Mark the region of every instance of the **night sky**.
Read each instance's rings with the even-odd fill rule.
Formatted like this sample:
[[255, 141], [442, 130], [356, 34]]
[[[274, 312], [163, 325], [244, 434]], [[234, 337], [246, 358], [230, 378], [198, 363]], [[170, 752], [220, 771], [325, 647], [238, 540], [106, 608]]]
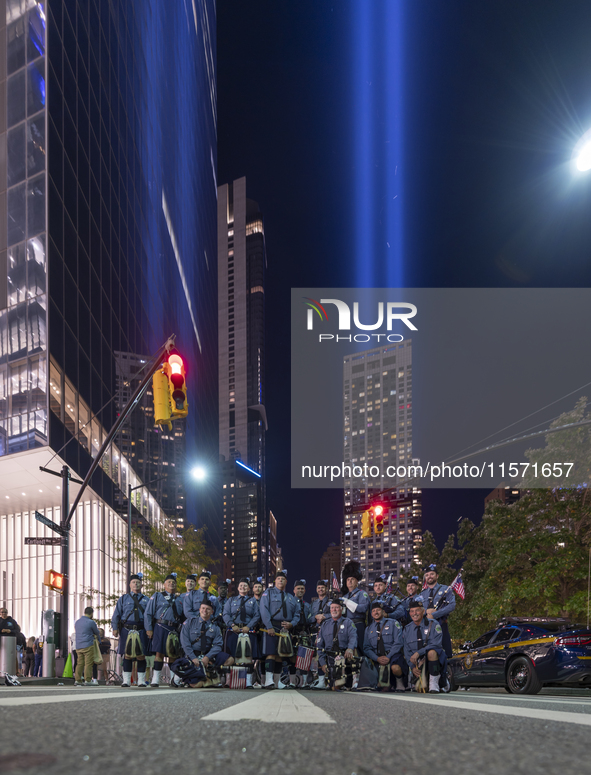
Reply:
[[[441, 2], [414, 0], [404, 4], [402, 72], [405, 96], [401, 114], [404, 131], [404, 282], [407, 287], [587, 287], [591, 285], [591, 175], [574, 177], [570, 160], [575, 143], [591, 125], [591, 5], [586, 0]], [[318, 577], [320, 556], [331, 541], [338, 542], [342, 516], [342, 492], [290, 490], [290, 440], [290, 288], [302, 286], [357, 287], [361, 269], [354, 251], [356, 157], [351, 117], [355, 115], [351, 48], [355, 33], [353, 1], [302, 0], [286, 2], [218, 0], [218, 184], [246, 175], [248, 196], [257, 200], [264, 214], [268, 262], [267, 289], [267, 500], [279, 522], [279, 539], [290, 578], [304, 577], [313, 582]], [[425, 490], [422, 527], [432, 530], [440, 547], [462, 516], [480, 520], [486, 490]], [[374, 287], [388, 286], [388, 260], [373, 267]], [[371, 0], [378, 17], [395, 5], [394, 0]], [[387, 149], [377, 146], [372, 163], [379, 174]], [[378, 100], [375, 118], [378, 127], [382, 118]], [[376, 230], [380, 228], [380, 209], [376, 208]]]

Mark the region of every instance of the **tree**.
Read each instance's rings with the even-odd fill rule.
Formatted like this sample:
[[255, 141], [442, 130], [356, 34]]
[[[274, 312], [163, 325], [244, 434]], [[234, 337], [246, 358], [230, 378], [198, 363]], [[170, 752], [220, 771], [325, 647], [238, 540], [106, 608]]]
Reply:
[[[525, 452], [525, 457], [529, 460], [530, 464], [519, 487], [524, 488], [588, 486], [591, 479], [591, 424], [545, 435], [546, 446], [542, 448], [530, 449]], [[586, 411], [587, 399], [583, 396], [577, 402], [573, 410], [562, 414], [551, 424], [549, 428], [557, 428], [591, 419], [591, 413]], [[567, 463], [573, 463], [572, 468], [568, 469]]]

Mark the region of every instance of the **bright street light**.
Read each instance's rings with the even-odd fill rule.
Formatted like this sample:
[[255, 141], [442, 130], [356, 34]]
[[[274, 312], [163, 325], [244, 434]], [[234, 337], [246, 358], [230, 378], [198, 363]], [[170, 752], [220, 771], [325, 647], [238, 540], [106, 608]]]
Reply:
[[587, 171], [591, 168], [591, 130], [588, 130], [581, 138], [575, 147], [573, 152], [573, 156], [577, 169], [582, 172]]
[[193, 477], [197, 480], [201, 481], [205, 479], [207, 475], [206, 470], [200, 466], [195, 466], [191, 472]]

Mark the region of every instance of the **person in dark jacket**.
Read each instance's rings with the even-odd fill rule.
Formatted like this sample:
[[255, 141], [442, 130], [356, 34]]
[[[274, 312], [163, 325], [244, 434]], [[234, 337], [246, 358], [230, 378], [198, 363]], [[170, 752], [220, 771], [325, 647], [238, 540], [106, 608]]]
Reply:
[[0, 636], [15, 636], [20, 632], [20, 628], [16, 621], [12, 617], [8, 615], [8, 610], [3, 607], [0, 610]]

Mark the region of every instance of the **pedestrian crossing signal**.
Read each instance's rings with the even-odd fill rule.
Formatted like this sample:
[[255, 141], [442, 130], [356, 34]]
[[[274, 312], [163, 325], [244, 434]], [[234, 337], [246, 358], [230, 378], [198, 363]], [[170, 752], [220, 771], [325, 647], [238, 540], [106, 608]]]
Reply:
[[53, 570], [44, 571], [44, 579], [43, 584], [60, 593], [63, 594], [65, 590], [65, 578], [64, 574], [57, 572]]

